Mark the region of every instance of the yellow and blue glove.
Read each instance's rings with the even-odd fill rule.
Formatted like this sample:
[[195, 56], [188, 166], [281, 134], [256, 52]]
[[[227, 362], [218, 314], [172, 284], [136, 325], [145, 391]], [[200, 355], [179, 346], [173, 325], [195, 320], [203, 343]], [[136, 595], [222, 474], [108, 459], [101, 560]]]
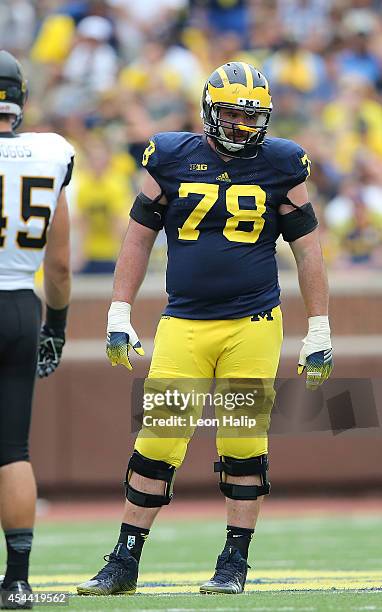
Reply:
[[306, 387], [312, 391], [317, 390], [322, 383], [329, 378], [333, 368], [333, 361], [329, 321], [327, 316], [316, 316], [308, 318], [309, 327], [307, 336], [303, 340], [303, 347], [300, 353], [298, 365], [298, 374], [301, 375], [306, 369]]
[[144, 356], [144, 350], [135, 331], [130, 322], [131, 305], [125, 302], [120, 302], [116, 301], [111, 304], [108, 315], [106, 353], [112, 365], [115, 366], [120, 364], [126, 367], [127, 369], [132, 370], [132, 365], [129, 358], [129, 351], [131, 347], [139, 355]]

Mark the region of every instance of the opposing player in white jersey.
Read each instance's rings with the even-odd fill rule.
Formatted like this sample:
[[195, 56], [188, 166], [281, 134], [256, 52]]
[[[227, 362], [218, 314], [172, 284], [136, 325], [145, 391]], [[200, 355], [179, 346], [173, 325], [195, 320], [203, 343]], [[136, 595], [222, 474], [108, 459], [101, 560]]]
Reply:
[[[67, 141], [55, 133], [27, 133], [15, 134], [15, 130], [21, 122], [28, 89], [20, 65], [14, 57], [5, 51], [0, 52], [0, 326], [0, 517], [7, 544], [7, 566], [0, 590], [0, 608], [31, 608], [31, 601], [17, 606], [14, 594], [30, 594], [28, 579], [29, 557], [32, 543], [36, 496], [35, 480], [29, 459], [28, 442], [34, 383], [37, 370], [40, 377], [49, 375], [58, 366], [65, 341], [65, 328], [70, 291], [69, 236], [69, 219], [64, 187], [71, 181], [74, 151]], [[34, 275], [42, 262], [44, 267], [44, 284], [46, 303], [46, 323], [41, 327], [41, 302], [34, 292]]]

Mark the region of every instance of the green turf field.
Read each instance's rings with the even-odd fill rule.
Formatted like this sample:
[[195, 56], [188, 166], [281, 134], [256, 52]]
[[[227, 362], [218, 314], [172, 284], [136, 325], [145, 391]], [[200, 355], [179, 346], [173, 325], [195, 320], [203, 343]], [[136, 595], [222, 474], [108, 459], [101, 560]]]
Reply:
[[[246, 594], [235, 596], [198, 595], [198, 585], [210, 576], [224, 537], [224, 523], [220, 521], [164, 521], [157, 524], [145, 546], [141, 567], [140, 582], [136, 596], [94, 597], [70, 597], [69, 610], [167, 610], [173, 612], [184, 610], [209, 610], [233, 612], [239, 610], [292, 612], [296, 610], [309, 612], [324, 611], [382, 610], [382, 517], [372, 516], [355, 517], [262, 519], [250, 555], [249, 562], [251, 566]], [[32, 560], [32, 583], [35, 589], [75, 592], [75, 584], [92, 576], [103, 563], [103, 555], [111, 551], [119, 526], [109, 522], [72, 522], [74, 523], [42, 524], [36, 529], [35, 545]], [[45, 610], [69, 609], [44, 606]], [[1, 550], [0, 561], [4, 562], [4, 550]]]

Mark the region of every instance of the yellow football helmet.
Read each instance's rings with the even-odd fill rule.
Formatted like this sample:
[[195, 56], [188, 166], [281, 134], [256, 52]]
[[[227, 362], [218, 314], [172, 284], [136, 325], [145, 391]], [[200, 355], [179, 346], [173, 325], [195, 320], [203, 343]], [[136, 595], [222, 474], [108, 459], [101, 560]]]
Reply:
[[[204, 88], [201, 102], [204, 131], [209, 137], [213, 138], [218, 152], [231, 157], [252, 158], [256, 156], [258, 146], [263, 142], [267, 129], [272, 109], [272, 102], [267, 79], [252, 65], [242, 62], [229, 62], [217, 68], [209, 77]], [[233, 109], [237, 111], [244, 111], [244, 115], [251, 118], [250, 125], [246, 125], [243, 121], [237, 122], [221, 118], [221, 109]]]

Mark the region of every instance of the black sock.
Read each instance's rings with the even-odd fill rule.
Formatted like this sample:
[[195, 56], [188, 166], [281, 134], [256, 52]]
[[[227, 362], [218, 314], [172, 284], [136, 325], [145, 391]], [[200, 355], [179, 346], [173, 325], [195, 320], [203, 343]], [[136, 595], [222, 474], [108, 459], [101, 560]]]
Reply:
[[33, 533], [33, 529], [11, 529], [4, 531], [7, 547], [7, 568], [2, 587], [7, 588], [12, 582], [17, 580], [28, 581], [29, 563], [29, 558], [32, 545]]
[[248, 550], [254, 530], [245, 528], [227, 525], [227, 538], [225, 548], [233, 547], [238, 549], [244, 559], [248, 559]]
[[130, 524], [122, 523], [118, 542], [121, 542], [125, 544], [134, 558], [139, 562], [142, 551], [143, 546], [148, 535], [150, 530], [146, 528], [141, 528]]

